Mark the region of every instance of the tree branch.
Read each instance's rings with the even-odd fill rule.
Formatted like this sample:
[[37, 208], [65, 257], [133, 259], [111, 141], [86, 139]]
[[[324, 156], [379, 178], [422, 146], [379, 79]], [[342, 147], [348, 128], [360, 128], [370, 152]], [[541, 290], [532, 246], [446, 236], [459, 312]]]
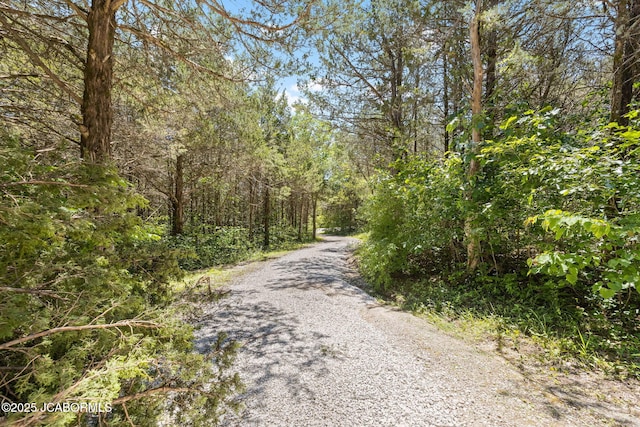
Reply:
[[48, 296], [59, 299], [65, 299], [55, 292], [50, 290], [26, 289], [21, 288], [5, 287], [0, 287], [0, 292], [27, 293], [25, 294], [41, 295]]
[[117, 0], [112, 3], [111, 8], [112, 11], [115, 12], [127, 1], [125, 0]]
[[[270, 32], [279, 32], [290, 28], [296, 25], [309, 15], [312, 5], [316, 1], [312, 1], [307, 4], [303, 12], [292, 21], [286, 24], [279, 26], [273, 26], [249, 19], [238, 18], [232, 15], [216, 0], [201, 0], [196, 3], [205, 3], [212, 11], [231, 22], [234, 24], [244, 25], [264, 30]], [[253, 36], [249, 32], [242, 31], [244, 35]]]
[[236, 79], [226, 76], [211, 69], [195, 62], [178, 53], [161, 40], [148, 33], [139, 30], [130, 26], [124, 25], [120, 25], [119, 28], [129, 32], [140, 38], [145, 40], [154, 45], [164, 50], [177, 59], [196, 69], [207, 73], [230, 82], [243, 82], [244, 80], [240, 79]]
[[331, 42], [331, 47], [343, 58], [346, 63], [356, 75], [376, 96], [379, 100], [384, 100], [384, 97], [382, 95], [369, 81], [359, 70], [351, 61], [345, 53]]
[[82, 188], [89, 188], [89, 185], [78, 184], [74, 184], [65, 182], [49, 181], [18, 181], [16, 182], [12, 182], [8, 183], [0, 184], [0, 188], [23, 185], [51, 185], [64, 186]]
[[88, 12], [82, 9], [77, 5], [70, 0], [64, 0], [71, 10], [73, 10], [76, 14], [77, 15], [84, 20], [87, 21]]
[[40, 74], [30, 73], [26, 73], [22, 74], [16, 74], [0, 75], [0, 80], [5, 80], [17, 78], [24, 78], [37, 77], [41, 77], [41, 75]]
[[51, 15], [40, 14], [18, 9], [9, 8], [4, 5], [0, 6], [0, 11], [7, 14], [25, 16], [30, 17], [34, 17], [51, 21], [63, 22], [67, 22], [70, 17], [59, 17]]
[[132, 395], [124, 396], [115, 400], [111, 402], [114, 405], [118, 405], [126, 403], [130, 401], [149, 396], [155, 394], [159, 393], [178, 392], [192, 392], [205, 393], [200, 390], [195, 390], [190, 388], [184, 387], [174, 387], [165, 386], [151, 389], [138, 393]]
[[13, 35], [13, 39], [23, 50], [27, 54], [34, 64], [41, 68], [58, 86], [79, 104], [82, 104], [82, 99], [49, 68], [42, 60], [31, 48], [27, 42], [21, 37], [5, 17], [0, 13], [0, 26], [4, 27], [7, 31]]
[[62, 332], [70, 332], [88, 330], [102, 329], [126, 327], [160, 328], [160, 325], [154, 322], [148, 321], [124, 321], [115, 323], [96, 325], [68, 326], [49, 329], [38, 333], [29, 335], [1, 344], [0, 345], [0, 350], [5, 350], [17, 345], [40, 338]]

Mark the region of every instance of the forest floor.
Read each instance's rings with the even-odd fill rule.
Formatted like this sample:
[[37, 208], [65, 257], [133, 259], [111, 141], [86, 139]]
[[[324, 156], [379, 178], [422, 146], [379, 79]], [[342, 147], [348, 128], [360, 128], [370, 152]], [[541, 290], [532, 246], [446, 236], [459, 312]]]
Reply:
[[369, 295], [356, 285], [364, 285], [349, 260], [355, 239], [325, 235], [325, 240], [270, 261], [247, 264], [232, 269], [224, 287], [230, 291], [228, 297], [208, 305], [198, 321], [197, 344], [203, 350], [214, 341], [219, 331], [242, 343], [235, 366], [246, 386], [246, 392], [236, 398], [243, 400], [244, 408], [239, 414], [229, 413], [223, 419], [223, 425], [312, 426], [640, 426], [640, 388], [636, 382], [613, 381], [597, 373], [566, 369], [561, 371], [539, 364], [515, 351], [496, 351], [495, 345], [462, 339], [438, 328], [426, 320], [384, 304]]

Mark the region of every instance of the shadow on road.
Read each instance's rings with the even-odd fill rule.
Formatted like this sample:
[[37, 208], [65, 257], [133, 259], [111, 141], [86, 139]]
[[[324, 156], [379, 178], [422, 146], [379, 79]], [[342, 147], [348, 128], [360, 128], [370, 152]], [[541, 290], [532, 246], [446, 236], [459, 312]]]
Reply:
[[[227, 333], [229, 340], [237, 341], [242, 345], [238, 359], [242, 377], [254, 378], [244, 395], [238, 397], [248, 402], [254, 396], [270, 392], [266, 384], [279, 383], [295, 400], [314, 399], [314, 395], [310, 388], [305, 385], [305, 378], [309, 376], [324, 376], [327, 372], [326, 361], [328, 357], [338, 357], [340, 353], [321, 343], [328, 336], [312, 331], [301, 332], [298, 327], [300, 323], [298, 318], [266, 302], [249, 303], [251, 292], [236, 291], [233, 296], [210, 310], [202, 321], [196, 344], [198, 351], [205, 352], [215, 341], [219, 332]], [[250, 358], [253, 362], [249, 364], [241, 363], [244, 358]]]

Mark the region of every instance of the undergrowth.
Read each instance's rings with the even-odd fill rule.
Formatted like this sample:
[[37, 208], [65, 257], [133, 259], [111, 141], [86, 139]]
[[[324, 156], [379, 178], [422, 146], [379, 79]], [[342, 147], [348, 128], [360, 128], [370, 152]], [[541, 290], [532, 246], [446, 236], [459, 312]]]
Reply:
[[[623, 301], [609, 301], [596, 298], [589, 301], [582, 301], [569, 294], [558, 295], [550, 299], [537, 293], [524, 298], [521, 293], [508, 292], [519, 280], [527, 282], [528, 278], [507, 277], [468, 277], [463, 272], [444, 277], [435, 275], [427, 278], [398, 278], [394, 280], [393, 290], [378, 289], [378, 296], [404, 309], [426, 317], [442, 329], [476, 340], [492, 339], [500, 350], [506, 346], [554, 366], [577, 365], [587, 368], [600, 370], [619, 378], [640, 377], [640, 330], [638, 326], [639, 312], [631, 313], [624, 309]], [[520, 348], [526, 342], [527, 349]]]
[[254, 237], [250, 237], [248, 229], [241, 227], [218, 227], [200, 226], [188, 231], [182, 235], [166, 237], [168, 245], [177, 250], [179, 254], [178, 261], [181, 268], [187, 271], [196, 271], [218, 266], [235, 264], [241, 262], [259, 260], [281, 251], [288, 251], [296, 249], [312, 241], [309, 236], [299, 241], [296, 230], [274, 230], [269, 248], [265, 249]]

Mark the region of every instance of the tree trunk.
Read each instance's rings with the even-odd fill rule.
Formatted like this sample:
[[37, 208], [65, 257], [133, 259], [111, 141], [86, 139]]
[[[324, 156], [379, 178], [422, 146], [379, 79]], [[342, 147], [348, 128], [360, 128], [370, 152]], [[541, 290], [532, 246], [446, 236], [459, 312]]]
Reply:
[[317, 230], [317, 221], [316, 217], [317, 213], [317, 194], [313, 194], [312, 205], [312, 236], [313, 240], [316, 240]]
[[[465, 198], [470, 202], [474, 203], [473, 190], [475, 186], [474, 181], [479, 171], [480, 166], [476, 158], [482, 138], [480, 130], [480, 123], [482, 112], [482, 102], [483, 68], [481, 57], [479, 26], [480, 17], [482, 9], [482, 0], [476, 0], [476, 10], [470, 26], [470, 37], [474, 79], [471, 103], [472, 111], [472, 139], [470, 149], [470, 153], [471, 159], [467, 173], [467, 188]], [[465, 233], [467, 240], [467, 270], [471, 272], [475, 271], [480, 261], [481, 250], [479, 234], [474, 230], [477, 216], [475, 212], [474, 206], [470, 206], [469, 211], [465, 220]]]
[[303, 213], [304, 205], [303, 200], [301, 197], [299, 200], [299, 209], [298, 222], [297, 227], [298, 225], [298, 234], [297, 239], [298, 241], [302, 241], [302, 237], [303, 219]]
[[81, 108], [83, 123], [81, 127], [81, 157], [91, 163], [103, 163], [111, 157], [111, 130], [113, 119], [113, 114], [111, 106], [111, 96], [113, 72], [113, 50], [116, 26], [115, 12], [116, 8], [111, 0], [93, 0], [87, 18], [89, 37], [87, 48], [87, 56], [84, 71], [84, 91]]
[[[495, 119], [496, 111], [494, 107], [494, 95], [496, 84], [497, 74], [496, 76], [497, 54], [497, 31], [492, 27], [487, 33], [486, 42], [486, 74], [484, 100], [486, 106], [487, 114], [485, 126], [484, 137], [489, 139], [493, 138], [493, 134], [495, 125]], [[488, 0], [488, 7], [495, 7], [499, 2], [498, 0]]]
[[280, 218], [279, 223], [282, 228], [284, 226], [286, 222], [286, 217], [285, 219], [286, 213], [285, 208], [285, 204], [284, 200], [281, 200], [280, 205]]
[[305, 196], [304, 205], [304, 232], [305, 238], [308, 237], [309, 219], [309, 198]]
[[[419, 106], [418, 97], [414, 97], [412, 105], [412, 121], [410, 129], [412, 130], [413, 138], [413, 151], [414, 155], [418, 153], [418, 128]], [[419, 65], [414, 69], [414, 83], [413, 83], [416, 88], [420, 87], [421, 78], [422, 71]]]
[[610, 120], [624, 126], [628, 125], [628, 120], [625, 116], [629, 111], [629, 105], [633, 98], [633, 85], [638, 76], [636, 60], [638, 36], [637, 24], [640, 17], [640, 0], [618, 0], [617, 5], [617, 14], [615, 24], [615, 47], [613, 61], [613, 80], [611, 92], [611, 107]]
[[253, 180], [249, 180], [249, 195], [248, 218], [248, 231], [250, 240], [253, 241], [253, 225], [254, 217], [253, 213], [254, 207], [253, 205], [254, 201], [254, 185]]
[[264, 216], [263, 218], [264, 234], [263, 247], [268, 250], [270, 243], [270, 237], [269, 233], [270, 223], [269, 218], [270, 220], [270, 200], [269, 185], [269, 181], [267, 178], [265, 181], [264, 208], [263, 211]]
[[[464, 44], [461, 42], [456, 42], [452, 47], [451, 57], [449, 58], [448, 81], [451, 86], [450, 99], [452, 108], [451, 113], [455, 115], [460, 115], [465, 104], [462, 98], [466, 97], [463, 85], [466, 63], [463, 59], [465, 53], [461, 46]], [[456, 147], [451, 145], [455, 142], [455, 137], [463, 131], [462, 120], [458, 124], [449, 134], [449, 142], [450, 150], [456, 151]]]
[[176, 169], [174, 193], [172, 199], [172, 208], [173, 212], [172, 217], [172, 235], [179, 235], [183, 233], [184, 225], [184, 164], [183, 166], [184, 159], [184, 155], [182, 154], [176, 158]]
[[405, 159], [407, 155], [407, 150], [405, 138], [403, 102], [401, 90], [403, 84], [404, 68], [404, 61], [402, 49], [396, 51], [393, 40], [390, 40], [385, 37], [383, 41], [387, 55], [389, 59], [390, 73], [390, 87], [391, 91], [389, 103], [389, 110], [388, 115], [392, 129], [391, 144], [395, 160]]
[[220, 215], [222, 208], [220, 191], [217, 184], [213, 191], [213, 224], [214, 228], [218, 227], [221, 223]]
[[443, 104], [444, 126], [444, 141], [443, 150], [446, 154], [450, 149], [450, 133], [448, 129], [449, 115], [450, 115], [449, 108], [449, 87], [448, 64], [448, 53], [445, 45], [443, 49]]

